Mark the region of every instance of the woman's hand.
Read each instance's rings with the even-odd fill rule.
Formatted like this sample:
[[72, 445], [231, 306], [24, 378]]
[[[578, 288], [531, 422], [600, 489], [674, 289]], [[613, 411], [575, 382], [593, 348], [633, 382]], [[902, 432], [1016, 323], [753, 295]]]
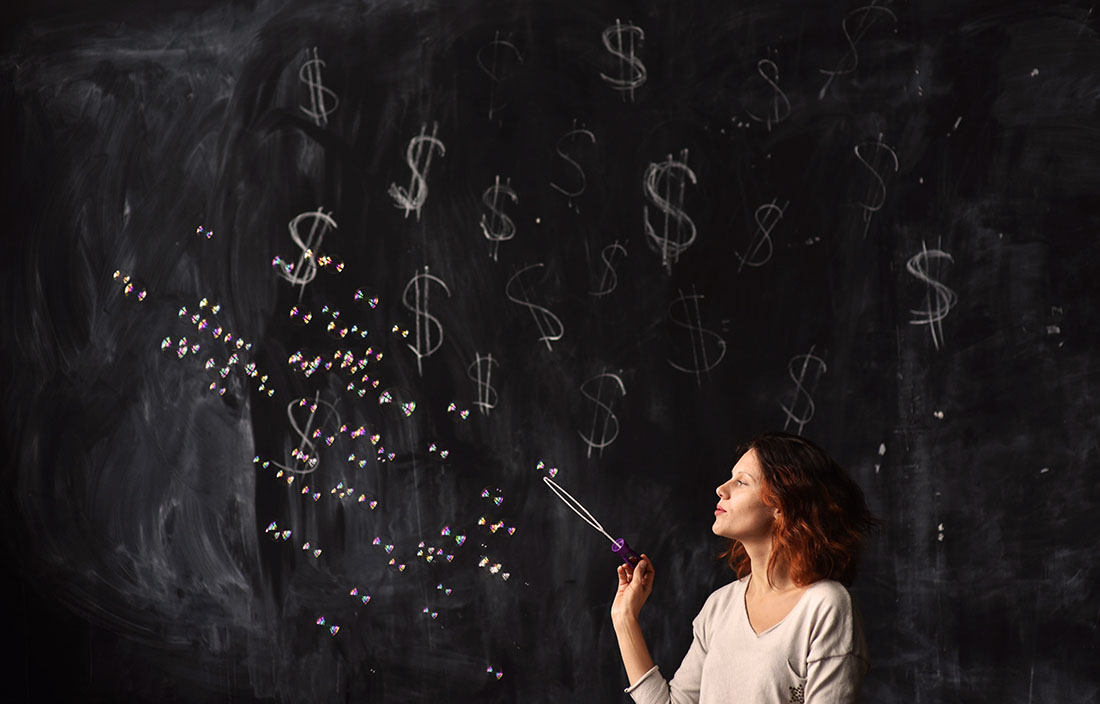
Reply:
[[653, 589], [654, 570], [647, 556], [644, 553], [636, 566], [623, 564], [618, 567], [618, 577], [619, 581], [617, 593], [612, 604], [611, 611], [612, 621], [619, 622], [629, 620], [637, 621], [641, 609]]

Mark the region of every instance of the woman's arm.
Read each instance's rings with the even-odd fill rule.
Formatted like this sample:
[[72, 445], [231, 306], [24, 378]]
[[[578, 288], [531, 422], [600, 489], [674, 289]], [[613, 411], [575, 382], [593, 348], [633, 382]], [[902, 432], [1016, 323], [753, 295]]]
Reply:
[[642, 633], [638, 618], [641, 609], [652, 590], [654, 573], [652, 566], [647, 556], [643, 554], [636, 567], [624, 564], [618, 567], [619, 587], [611, 608], [611, 615], [623, 662], [629, 682], [632, 686], [655, 666]]

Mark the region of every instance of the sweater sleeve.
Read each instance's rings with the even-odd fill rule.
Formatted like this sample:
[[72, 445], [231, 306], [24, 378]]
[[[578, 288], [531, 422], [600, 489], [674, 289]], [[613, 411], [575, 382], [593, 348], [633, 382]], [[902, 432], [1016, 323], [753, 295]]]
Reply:
[[635, 684], [625, 690], [637, 704], [695, 704], [699, 701], [701, 676], [704, 661], [707, 651], [707, 642], [705, 616], [707, 604], [693, 621], [693, 642], [671, 681], [667, 683], [656, 665], [641, 677]]
[[860, 615], [847, 592], [842, 592], [843, 598], [837, 600], [825, 614], [820, 629], [813, 637], [807, 659], [807, 670], [803, 704], [852, 704], [856, 702], [861, 681], [868, 668], [865, 643]]

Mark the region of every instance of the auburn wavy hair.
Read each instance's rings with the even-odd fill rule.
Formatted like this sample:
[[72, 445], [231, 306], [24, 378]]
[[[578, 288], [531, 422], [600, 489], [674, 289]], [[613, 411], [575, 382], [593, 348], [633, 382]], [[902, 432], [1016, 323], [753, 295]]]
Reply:
[[[850, 585], [855, 576], [858, 556], [865, 534], [880, 522], [868, 510], [862, 490], [846, 473], [840, 465], [815, 444], [801, 437], [784, 433], [766, 433], [737, 448], [737, 458], [752, 450], [763, 471], [761, 498], [764, 504], [779, 511], [773, 530], [773, 542], [768, 571], [768, 581], [776, 565], [785, 564], [792, 580], [801, 587], [824, 578]], [[720, 557], [726, 558], [739, 579], [751, 570], [750, 559], [743, 545], [734, 539]]]

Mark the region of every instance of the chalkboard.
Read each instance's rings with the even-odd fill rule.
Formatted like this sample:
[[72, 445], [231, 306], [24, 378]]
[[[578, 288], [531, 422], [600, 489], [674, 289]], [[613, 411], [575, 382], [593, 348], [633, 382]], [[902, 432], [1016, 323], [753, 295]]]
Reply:
[[690, 622], [709, 592], [732, 579], [710, 525], [714, 493], [746, 439], [781, 428], [816, 440], [850, 470], [884, 525], [869, 538], [852, 592], [864, 616], [872, 660], [863, 695], [873, 702], [1086, 702], [1100, 698], [1100, 471], [1100, 36], [1093, 3], [929, 2], [390, 2], [110, 3], [49, 2], [8, 14], [3, 37], [3, 539], [8, 632], [4, 698], [23, 701], [268, 702], [625, 702], [625, 680], [608, 614], [618, 561], [606, 539], [571, 513], [542, 482], [549, 476], [586, 505], [609, 532], [652, 556], [659, 576], [642, 622], [656, 661], [671, 674], [690, 643]]

